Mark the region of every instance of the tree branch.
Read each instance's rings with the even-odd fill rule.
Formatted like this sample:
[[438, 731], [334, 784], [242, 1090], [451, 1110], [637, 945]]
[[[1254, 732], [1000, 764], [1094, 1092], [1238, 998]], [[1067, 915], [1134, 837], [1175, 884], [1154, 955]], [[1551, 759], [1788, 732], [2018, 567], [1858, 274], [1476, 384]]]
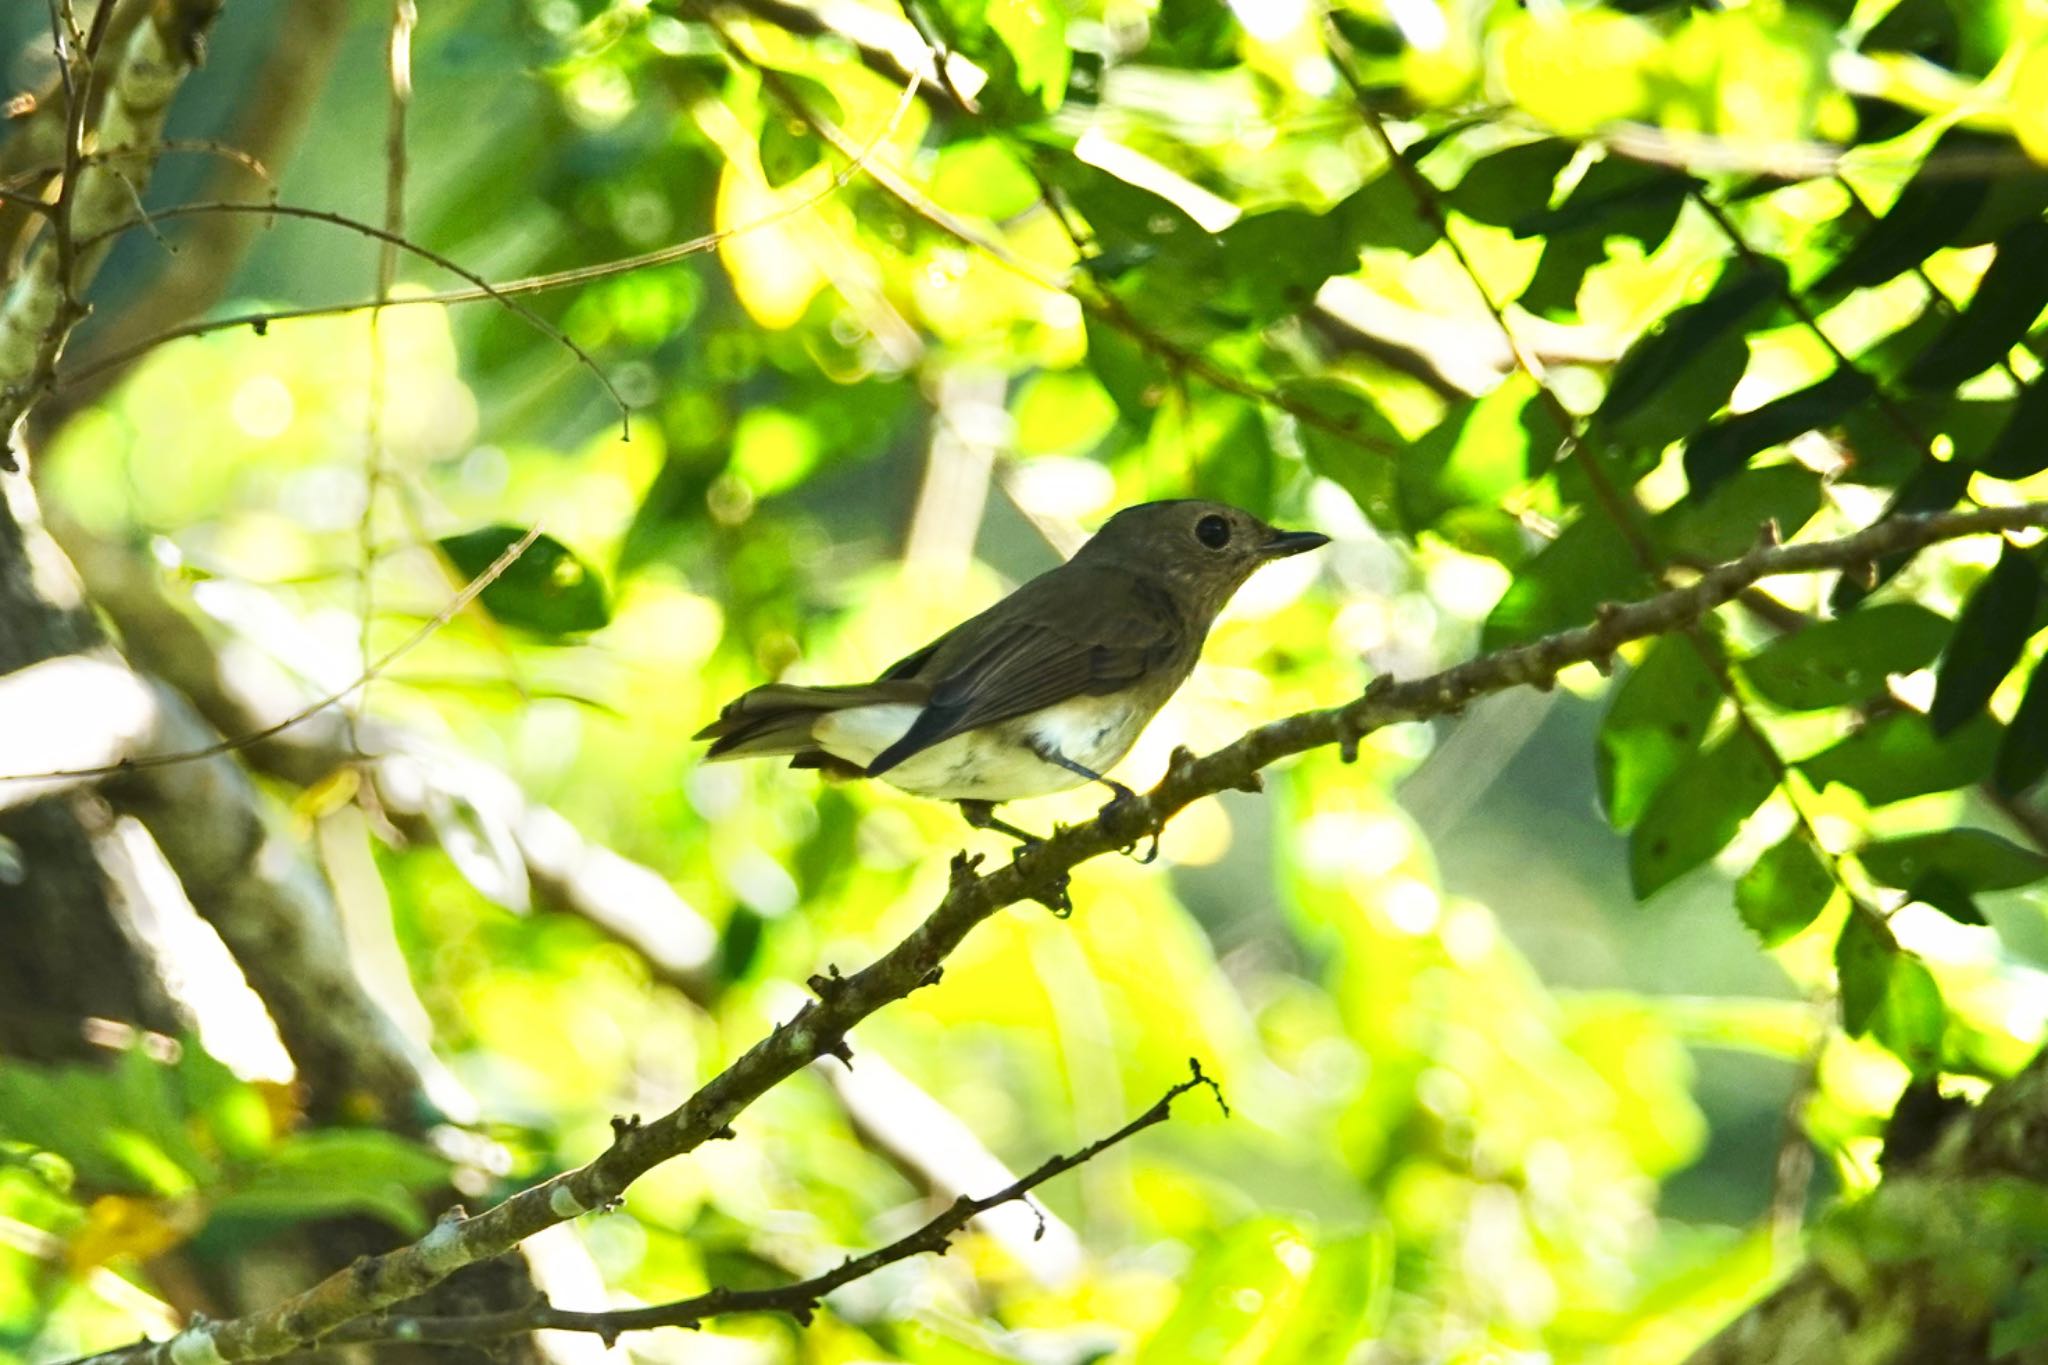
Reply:
[[1632, 604], [1604, 606], [1594, 623], [1491, 653], [1417, 681], [1380, 678], [1348, 705], [1278, 719], [1201, 758], [1179, 750], [1161, 782], [1143, 796], [1111, 804], [1095, 820], [1064, 829], [986, 874], [980, 857], [956, 856], [950, 888], [930, 917], [866, 968], [845, 978], [813, 978], [819, 994], [671, 1112], [644, 1124], [621, 1128], [611, 1146], [588, 1164], [530, 1187], [474, 1217], [448, 1220], [416, 1243], [369, 1258], [266, 1310], [219, 1322], [196, 1323], [167, 1343], [142, 1343], [93, 1358], [109, 1365], [186, 1365], [272, 1358], [317, 1343], [343, 1326], [418, 1295], [461, 1267], [505, 1252], [536, 1232], [608, 1205], [652, 1167], [731, 1133], [731, 1123], [750, 1103], [819, 1057], [840, 1052], [850, 1029], [888, 1004], [937, 981], [943, 961], [978, 925], [1009, 905], [1046, 896], [1079, 863], [1130, 846], [1203, 796], [1254, 786], [1262, 769], [1282, 758], [1331, 745], [1352, 758], [1362, 736], [1390, 726], [1452, 713], [1483, 696], [1521, 686], [1552, 687], [1559, 670], [1577, 663], [1606, 663], [1624, 644], [1688, 627], [1769, 575], [1857, 569], [1887, 555], [1962, 537], [2048, 527], [2048, 503], [1994, 509], [1897, 517], [1837, 539], [1781, 546], [1767, 533], [1745, 556], [1707, 571], [1696, 582]]
[[[1931, 1152], [1902, 1172], [1892, 1172], [1863, 1202], [1842, 1208], [1813, 1233], [1814, 1257], [1779, 1288], [1742, 1313], [1689, 1357], [1686, 1365], [1806, 1365], [1823, 1360], [1852, 1365], [1881, 1365], [1885, 1362], [1970, 1362], [1992, 1360], [1991, 1327], [2002, 1312], [2024, 1311], [2029, 1301], [2019, 1282], [2040, 1254], [2041, 1186], [2048, 1185], [2048, 1050], [2017, 1075], [1992, 1088], [1981, 1104], [1951, 1120]], [[1997, 1354], [1996, 1359], [2015, 1362], [2038, 1360], [2036, 1345]]]
[[[0, 308], [0, 469], [14, 468], [10, 437], [17, 423], [51, 382], [57, 357], [85, 310], [77, 299], [105, 254], [104, 244], [86, 249], [82, 241], [127, 218], [153, 167], [169, 103], [199, 59], [205, 34], [218, 11], [218, 0], [164, 0], [137, 26], [110, 78], [89, 82], [108, 93], [96, 127], [101, 157], [86, 165], [79, 161], [90, 90], [68, 102], [64, 184], [55, 220]], [[95, 36], [109, 31], [112, 9], [104, 5], [94, 24]], [[95, 53], [89, 49], [80, 74], [96, 70]]]
[[321, 1345], [391, 1342], [457, 1344], [483, 1344], [537, 1330], [567, 1330], [599, 1334], [608, 1345], [625, 1332], [664, 1327], [695, 1329], [712, 1317], [749, 1313], [783, 1313], [806, 1325], [825, 1296], [884, 1267], [920, 1255], [945, 1253], [953, 1236], [976, 1217], [997, 1207], [1025, 1199], [1034, 1188], [1091, 1160], [1108, 1149], [1169, 1118], [1174, 1101], [1196, 1088], [1207, 1087], [1226, 1115], [1229, 1111], [1215, 1082], [1191, 1058], [1189, 1078], [1171, 1087], [1149, 1108], [1112, 1133], [1069, 1154], [1055, 1156], [1003, 1188], [983, 1197], [957, 1197], [946, 1210], [910, 1234], [807, 1279], [774, 1288], [739, 1290], [723, 1288], [664, 1304], [614, 1311], [569, 1311], [541, 1304], [485, 1315], [426, 1317], [398, 1314], [362, 1319], [324, 1338]]
[[[80, 344], [93, 379], [73, 385], [69, 367], [56, 389], [34, 414], [38, 431], [47, 434], [62, 425], [69, 416], [95, 400], [119, 378], [122, 366], [96, 364], [101, 358], [129, 353], [136, 342], [203, 313], [227, 290], [260, 224], [247, 216], [223, 215], [202, 219], [176, 239], [176, 256], [118, 315], [90, 328]], [[297, 144], [338, 53], [348, 20], [347, 0], [301, 0], [280, 24], [273, 48], [243, 102], [245, 113], [225, 140], [225, 147], [259, 167], [282, 169]], [[224, 199], [252, 172], [246, 163], [221, 167], [201, 199]]]

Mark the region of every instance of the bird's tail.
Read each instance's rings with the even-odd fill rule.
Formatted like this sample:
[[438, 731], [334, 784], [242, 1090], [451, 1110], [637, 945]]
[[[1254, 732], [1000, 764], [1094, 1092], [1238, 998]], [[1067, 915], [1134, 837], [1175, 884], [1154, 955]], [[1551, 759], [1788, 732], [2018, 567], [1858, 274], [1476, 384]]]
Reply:
[[921, 701], [923, 688], [916, 684], [880, 682], [839, 686], [810, 686], [777, 683], [756, 687], [725, 706], [717, 719], [693, 737], [712, 741], [705, 761], [718, 761], [748, 757], [789, 755], [797, 767], [829, 767], [837, 761], [816, 745], [812, 728], [819, 717], [829, 713], [863, 706]]

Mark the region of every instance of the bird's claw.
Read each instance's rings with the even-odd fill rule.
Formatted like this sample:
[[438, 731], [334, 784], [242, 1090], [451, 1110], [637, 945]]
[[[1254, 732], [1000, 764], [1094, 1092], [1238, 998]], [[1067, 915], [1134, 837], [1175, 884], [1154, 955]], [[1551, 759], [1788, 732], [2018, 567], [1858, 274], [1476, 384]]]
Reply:
[[[1136, 839], [1118, 850], [1122, 855], [1130, 857], [1142, 865], [1153, 863], [1159, 855], [1159, 832], [1156, 828], [1146, 830]], [[1101, 809], [1098, 818], [1112, 824], [1121, 817], [1120, 813], [1141, 799], [1133, 790], [1119, 783], [1111, 782], [1114, 796]], [[1150, 838], [1150, 846], [1142, 857], [1137, 855], [1138, 845], [1146, 838]]]

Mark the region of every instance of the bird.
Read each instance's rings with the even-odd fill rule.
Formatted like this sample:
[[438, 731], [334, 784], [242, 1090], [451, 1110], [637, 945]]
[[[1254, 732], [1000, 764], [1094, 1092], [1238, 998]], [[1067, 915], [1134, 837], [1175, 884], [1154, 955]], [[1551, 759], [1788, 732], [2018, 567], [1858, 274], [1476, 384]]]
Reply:
[[764, 684], [732, 700], [694, 738], [710, 741], [706, 762], [786, 756], [793, 768], [818, 770], [829, 778], [876, 778], [910, 794], [957, 803], [971, 825], [1004, 833], [1028, 847], [1039, 839], [993, 814], [996, 805], [1100, 782], [1121, 802], [1133, 793], [1106, 775], [1132, 748], [1146, 724], [1189, 677], [1218, 612], [1259, 566], [1328, 544], [1321, 532], [1279, 530], [1240, 508], [1216, 501], [1178, 499], [1134, 504], [1115, 513], [1073, 556], [864, 682], [839, 685]]

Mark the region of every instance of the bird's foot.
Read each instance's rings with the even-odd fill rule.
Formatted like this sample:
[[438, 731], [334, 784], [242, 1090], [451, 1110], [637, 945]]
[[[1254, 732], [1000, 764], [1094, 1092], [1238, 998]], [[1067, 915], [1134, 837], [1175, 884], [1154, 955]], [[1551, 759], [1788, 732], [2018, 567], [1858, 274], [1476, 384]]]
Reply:
[[[1113, 791], [1112, 799], [1101, 808], [1097, 819], [1112, 823], [1122, 818], [1121, 814], [1141, 799], [1130, 787], [1107, 779], [1102, 779]], [[1143, 856], [1137, 856], [1138, 839], [1118, 850], [1124, 855], [1132, 857], [1141, 864], [1149, 864], [1156, 860], [1159, 852], [1159, 831], [1155, 828], [1146, 830], [1142, 837], [1149, 837], [1151, 844]]]
[[[1002, 833], [1016, 840], [1012, 862], [1020, 861], [1034, 850], [1044, 845], [1046, 840], [996, 817], [993, 812], [993, 803], [984, 801], [959, 801], [963, 816], [971, 827]], [[1034, 894], [1033, 899], [1046, 906], [1056, 917], [1065, 918], [1071, 915], [1073, 908], [1070, 895], [1070, 876], [1064, 871], [1041, 892]]]

